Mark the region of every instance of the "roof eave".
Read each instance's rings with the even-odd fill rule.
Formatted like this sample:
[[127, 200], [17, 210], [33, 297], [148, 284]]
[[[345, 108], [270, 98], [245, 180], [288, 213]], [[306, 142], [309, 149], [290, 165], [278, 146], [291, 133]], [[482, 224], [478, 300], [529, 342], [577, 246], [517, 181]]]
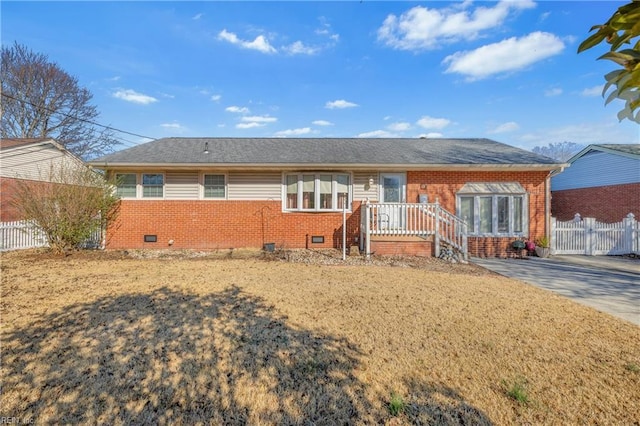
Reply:
[[320, 170], [324, 169], [347, 170], [391, 170], [395, 171], [402, 170], [410, 171], [439, 170], [467, 171], [471, 169], [486, 171], [506, 171], [550, 171], [567, 167], [566, 163], [545, 164], [541, 163], [527, 164], [375, 164], [369, 163], [365, 164], [359, 163], [271, 163], [267, 164], [263, 163], [141, 163], [119, 162], [90, 162], [88, 164], [99, 169], [110, 170], [116, 169], [121, 170], [162, 169], [168, 170], [183, 169], [195, 169], [258, 170]]

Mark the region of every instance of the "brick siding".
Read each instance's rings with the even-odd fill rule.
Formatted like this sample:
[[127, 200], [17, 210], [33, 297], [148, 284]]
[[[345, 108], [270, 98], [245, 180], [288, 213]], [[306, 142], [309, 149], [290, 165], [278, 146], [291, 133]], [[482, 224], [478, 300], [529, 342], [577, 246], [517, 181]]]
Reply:
[[636, 218], [640, 218], [640, 183], [626, 184], [556, 191], [552, 192], [552, 214], [558, 221], [567, 221], [573, 219], [575, 214], [579, 213], [582, 217], [592, 217], [601, 222], [608, 223], [619, 222], [630, 213], [634, 214]]
[[10, 178], [4, 178], [0, 178], [0, 222], [6, 222], [19, 221], [25, 219], [20, 213], [18, 208], [14, 204], [18, 187], [21, 183], [28, 185], [36, 191], [43, 191], [44, 188], [52, 184], [48, 182]]

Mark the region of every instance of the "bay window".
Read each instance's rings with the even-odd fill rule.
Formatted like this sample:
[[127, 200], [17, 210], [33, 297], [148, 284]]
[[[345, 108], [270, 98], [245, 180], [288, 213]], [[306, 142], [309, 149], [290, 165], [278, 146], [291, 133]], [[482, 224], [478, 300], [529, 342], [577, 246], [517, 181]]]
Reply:
[[343, 207], [349, 209], [349, 198], [350, 176], [346, 174], [314, 173], [295, 173], [286, 175], [284, 180], [285, 194], [284, 209], [291, 211], [338, 211], [343, 209]]
[[[467, 230], [470, 235], [489, 236], [524, 236], [528, 221], [526, 203], [526, 194], [519, 183], [498, 183], [496, 184], [466, 184], [457, 196], [457, 215], [467, 222]], [[488, 193], [492, 191], [504, 191], [509, 189], [513, 193]]]

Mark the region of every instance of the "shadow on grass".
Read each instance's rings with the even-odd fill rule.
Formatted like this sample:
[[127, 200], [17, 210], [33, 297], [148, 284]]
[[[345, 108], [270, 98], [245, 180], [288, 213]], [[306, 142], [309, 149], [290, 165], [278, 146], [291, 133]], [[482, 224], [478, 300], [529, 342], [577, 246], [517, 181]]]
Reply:
[[406, 414], [411, 420], [411, 424], [456, 425], [493, 425], [491, 421], [483, 412], [467, 403], [461, 395], [453, 389], [444, 385], [434, 384], [417, 381], [412, 379], [405, 380], [406, 386], [412, 391], [412, 398], [406, 409]]
[[164, 288], [144, 295], [126, 295], [68, 307], [64, 313], [54, 313], [28, 327], [3, 338], [3, 415], [62, 423], [94, 422], [123, 423], [176, 422], [188, 424], [198, 422], [225, 424], [267, 423], [289, 424], [309, 422], [340, 423], [357, 419], [373, 411], [364, 396], [364, 387], [353, 375], [360, 352], [345, 340], [290, 327], [269, 306], [233, 287], [221, 293], [204, 296], [189, 295]]
[[[52, 313], [19, 330], [3, 335], [2, 391], [0, 415], [32, 419], [37, 423], [181, 424], [362, 424], [381, 423], [390, 417], [384, 406], [370, 404], [377, 397], [366, 395], [367, 387], [355, 375], [362, 357], [359, 349], [345, 339], [293, 327], [272, 307], [234, 286], [222, 292], [201, 296], [163, 288], [144, 294], [131, 294], [100, 299], [94, 302], [68, 306], [65, 311]], [[434, 389], [418, 386], [417, 409], [407, 414], [419, 422], [425, 412], [443, 413], [436, 420], [452, 417], [473, 422], [484, 419], [478, 411], [459, 401], [460, 406], [438, 405], [438, 400], [428, 398]], [[425, 402], [434, 408], [426, 411], [418, 406]]]

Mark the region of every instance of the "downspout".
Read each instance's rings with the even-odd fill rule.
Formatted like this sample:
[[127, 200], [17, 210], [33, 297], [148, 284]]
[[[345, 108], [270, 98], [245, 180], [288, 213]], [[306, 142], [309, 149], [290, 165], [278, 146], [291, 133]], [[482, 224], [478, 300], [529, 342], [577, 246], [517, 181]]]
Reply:
[[569, 164], [564, 163], [557, 169], [551, 170], [545, 179], [545, 226], [544, 235], [548, 237], [550, 241], [554, 237], [550, 235], [551, 227], [551, 177], [552, 177], [562, 172]]

